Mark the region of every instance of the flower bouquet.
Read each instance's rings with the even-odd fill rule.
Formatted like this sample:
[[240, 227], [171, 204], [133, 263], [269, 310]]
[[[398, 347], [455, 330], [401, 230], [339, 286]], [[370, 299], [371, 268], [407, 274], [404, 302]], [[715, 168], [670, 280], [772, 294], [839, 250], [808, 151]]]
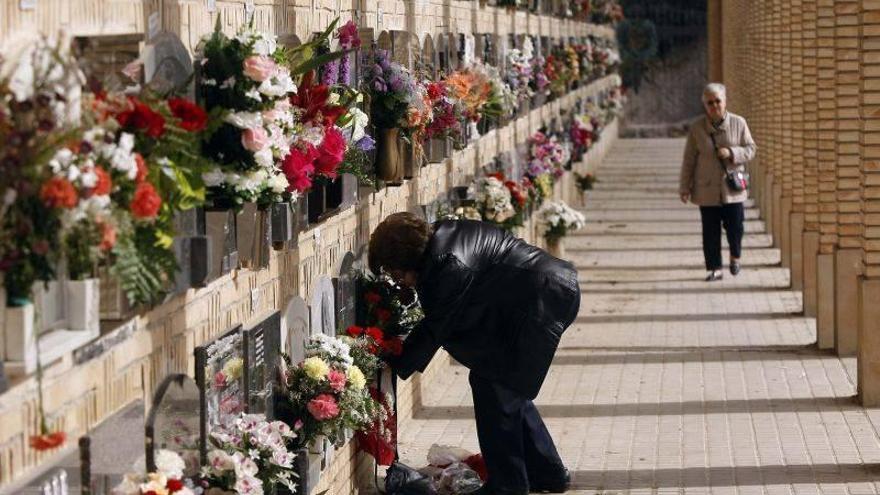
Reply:
[[574, 174], [575, 178], [578, 188], [581, 192], [592, 190], [595, 183], [598, 181], [594, 174], [588, 173], [581, 175], [576, 172]]
[[184, 478], [185, 461], [177, 454], [171, 450], [157, 450], [155, 458], [156, 471], [144, 474], [138, 473], [130, 473], [125, 475], [122, 482], [111, 490], [111, 495], [156, 495], [160, 494], [171, 495], [194, 495], [196, 491], [192, 482]]
[[298, 448], [306, 447], [322, 436], [337, 441], [342, 439], [346, 429], [357, 431], [367, 428], [379, 414], [379, 406], [367, 389], [367, 378], [351, 357], [351, 347], [340, 339], [323, 335], [314, 335], [306, 346], [306, 359], [300, 363], [291, 363], [288, 355], [284, 357], [280, 371], [282, 402], [279, 406], [279, 417], [290, 423], [298, 436], [294, 444]]
[[284, 486], [292, 492], [296, 490], [294, 463], [296, 455], [288, 449], [288, 444], [295, 443], [297, 436], [288, 425], [280, 421], [267, 421], [263, 414], [242, 414], [232, 418], [226, 423], [212, 432], [210, 442], [213, 447], [207, 454], [208, 464], [202, 468], [199, 485], [208, 494], [226, 494], [255, 495], [265, 493], [273, 493], [276, 488]]
[[571, 208], [564, 201], [548, 201], [541, 208], [538, 213], [539, 219], [545, 226], [544, 237], [547, 242], [548, 251], [556, 257], [564, 257], [564, 247], [561, 240], [571, 231], [580, 229], [584, 227], [586, 220], [583, 214]]
[[407, 151], [401, 144], [408, 141], [413, 148], [414, 155], [421, 155], [421, 147], [427, 127], [432, 119], [432, 105], [425, 87], [414, 79], [408, 70], [399, 64], [390, 60], [388, 52], [383, 50], [374, 50], [369, 56], [364, 82], [365, 86], [364, 91], [369, 95], [371, 119], [377, 130], [377, 173], [380, 179], [391, 184], [400, 184], [404, 175], [404, 155]]
[[385, 338], [402, 337], [408, 334], [418, 323], [424, 317], [412, 290], [403, 288], [395, 283], [391, 277], [386, 274], [372, 275], [364, 273], [359, 275], [357, 282], [358, 302], [356, 320], [360, 327], [375, 327], [382, 331]]
[[221, 32], [219, 23], [214, 32], [203, 39], [196, 50], [196, 64], [200, 74], [196, 91], [199, 99], [211, 113], [212, 124], [202, 146], [202, 152], [217, 162], [218, 166], [204, 175], [209, 200], [214, 206], [224, 208], [238, 207], [246, 202], [256, 202], [263, 206], [291, 199], [289, 183], [279, 165], [287, 156], [296, 134], [296, 118], [288, 97], [297, 90], [292, 75], [284, 65], [287, 61], [287, 54], [277, 46], [275, 37], [255, 30], [252, 25], [244, 25], [231, 39]]
[[464, 131], [462, 123], [464, 119], [455, 101], [451, 96], [445, 81], [441, 80], [436, 82], [425, 82], [426, 91], [431, 104], [433, 118], [426, 128], [425, 135], [426, 140], [451, 139], [454, 147], [461, 150], [464, 146]]
[[476, 197], [476, 208], [481, 214], [482, 219], [495, 224], [504, 228], [511, 228], [514, 226], [507, 223], [515, 217], [517, 212], [512, 203], [510, 190], [506, 187], [502, 181], [495, 177], [484, 177], [476, 180], [469, 188], [469, 195]]
[[622, 7], [617, 0], [591, 0], [591, 7], [588, 12], [590, 13], [592, 22], [596, 24], [616, 24], [624, 19], [624, 13]]
[[522, 108], [524, 103], [528, 103], [535, 92], [530, 83], [533, 79], [533, 71], [532, 60], [534, 57], [534, 48], [530, 38], [526, 37], [522, 49], [513, 49], [508, 52], [507, 57], [507, 70], [505, 76], [505, 80], [510, 87], [517, 100], [517, 104]]

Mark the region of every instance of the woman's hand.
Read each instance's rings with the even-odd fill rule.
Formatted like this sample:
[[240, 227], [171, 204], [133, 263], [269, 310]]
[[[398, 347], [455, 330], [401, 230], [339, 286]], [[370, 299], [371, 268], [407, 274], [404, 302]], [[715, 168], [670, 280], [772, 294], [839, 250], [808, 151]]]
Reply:
[[725, 147], [726, 148], [720, 148], [717, 150], [717, 154], [718, 158], [723, 159], [727, 159], [731, 157], [732, 155], [730, 149]]
[[687, 204], [688, 201], [690, 197], [690, 193], [681, 193], [680, 196], [681, 202], [685, 204]]

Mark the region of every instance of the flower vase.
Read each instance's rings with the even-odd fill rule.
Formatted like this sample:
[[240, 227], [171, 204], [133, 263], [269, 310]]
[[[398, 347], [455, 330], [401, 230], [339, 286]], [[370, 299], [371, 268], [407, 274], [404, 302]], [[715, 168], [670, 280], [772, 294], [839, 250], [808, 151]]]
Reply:
[[96, 278], [81, 280], [70, 280], [65, 282], [67, 321], [69, 330], [99, 332], [100, 318], [100, 279]]
[[564, 259], [565, 255], [564, 237], [546, 237], [546, 251], [551, 255], [555, 257], [560, 259]]
[[313, 440], [308, 446], [309, 453], [321, 455], [324, 453], [325, 439], [326, 437], [323, 435], [317, 435]]
[[377, 178], [389, 185], [398, 185], [402, 184], [404, 173], [404, 164], [400, 152], [400, 129], [396, 128], [390, 129], [378, 129], [376, 168]]

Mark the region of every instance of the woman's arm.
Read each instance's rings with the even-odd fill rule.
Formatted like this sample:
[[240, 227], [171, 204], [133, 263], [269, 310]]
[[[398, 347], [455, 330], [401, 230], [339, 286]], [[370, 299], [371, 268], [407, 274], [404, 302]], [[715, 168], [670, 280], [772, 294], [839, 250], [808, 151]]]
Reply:
[[[697, 163], [698, 153], [693, 127], [688, 135], [685, 148], [680, 175], [680, 194], [683, 199], [691, 194], [693, 187], [694, 171]], [[699, 125], [695, 123], [694, 125]]]

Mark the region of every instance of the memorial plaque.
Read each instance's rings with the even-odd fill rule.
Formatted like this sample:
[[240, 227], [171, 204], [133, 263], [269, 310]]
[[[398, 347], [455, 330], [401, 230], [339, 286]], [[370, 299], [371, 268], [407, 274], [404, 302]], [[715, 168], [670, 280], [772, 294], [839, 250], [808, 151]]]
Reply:
[[271, 223], [272, 245], [275, 250], [283, 250], [289, 241], [293, 238], [296, 221], [295, 217], [293, 204], [286, 202], [284, 203], [276, 203], [271, 206]]
[[336, 320], [335, 325], [337, 329], [343, 330], [355, 324], [356, 312], [356, 288], [355, 283], [357, 274], [356, 267], [356, 260], [353, 253], [347, 252], [343, 257], [340, 265], [338, 274], [333, 281], [334, 282], [336, 309]]
[[280, 327], [281, 321], [280, 312], [275, 311], [253, 326], [244, 330], [242, 341], [243, 345], [244, 365], [243, 380], [247, 388], [247, 412], [252, 413], [259, 413], [264, 414], [270, 419], [274, 418], [271, 404], [271, 400], [275, 370], [280, 357]]
[[208, 280], [213, 280], [229, 272], [238, 266], [238, 259], [236, 225], [236, 217], [233, 211], [228, 209], [211, 209], [205, 208], [205, 216], [206, 234], [211, 247], [209, 251], [211, 255]]
[[304, 346], [310, 335], [310, 316], [308, 307], [304, 299], [297, 296], [292, 298], [286, 307], [283, 316], [281, 328], [281, 341], [286, 343], [286, 352], [290, 357], [292, 363], [297, 364], [305, 359]]
[[311, 334], [323, 333], [329, 336], [336, 336], [336, 332], [335, 303], [333, 283], [328, 276], [322, 274], [314, 283], [310, 308], [310, 326]]
[[203, 463], [207, 454], [207, 440], [211, 432], [219, 425], [225, 422], [230, 417], [234, 417], [247, 409], [247, 389], [244, 383], [244, 368], [245, 364], [241, 325], [239, 325], [211, 343], [195, 348], [196, 368], [196, 378], [199, 389], [200, 403], [200, 449]]
[[177, 34], [165, 31], [154, 36], [146, 46], [142, 55], [144, 66], [145, 81], [150, 88], [161, 94], [165, 94], [174, 91], [184, 93], [192, 98], [194, 91], [192, 84], [193, 64], [188, 51]]
[[269, 267], [269, 248], [272, 242], [271, 233], [271, 218], [267, 210], [258, 208], [256, 203], [245, 203], [242, 209], [237, 213], [236, 224], [236, 239], [240, 266], [255, 270]]
[[148, 473], [155, 471], [155, 453], [159, 450], [170, 450], [180, 455], [186, 464], [184, 475], [190, 477], [198, 474], [200, 467], [200, 447], [199, 443], [200, 427], [200, 390], [195, 381], [185, 374], [173, 374], [165, 378], [156, 390], [145, 428], [146, 450], [146, 465]]
[[175, 216], [174, 223], [175, 227], [174, 248], [179, 268], [175, 280], [175, 292], [181, 292], [191, 287], [202, 287], [207, 284], [210, 270], [210, 244], [206, 235], [205, 212], [201, 207], [179, 212]]

